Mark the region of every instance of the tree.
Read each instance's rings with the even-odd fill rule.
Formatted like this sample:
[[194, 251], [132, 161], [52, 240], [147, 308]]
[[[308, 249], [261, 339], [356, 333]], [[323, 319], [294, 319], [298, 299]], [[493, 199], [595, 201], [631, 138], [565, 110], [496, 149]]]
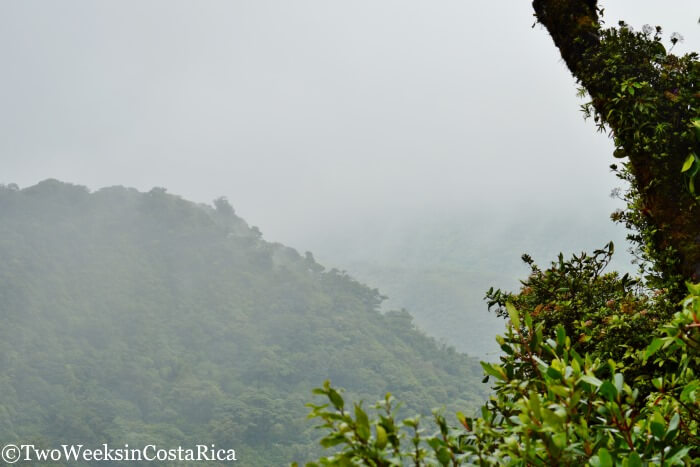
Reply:
[[[700, 69], [697, 53], [680, 57], [667, 53], [661, 42], [661, 28], [646, 27], [640, 32], [635, 32], [622, 22], [620, 28], [602, 29], [600, 18], [602, 11], [595, 0], [533, 0], [537, 21], [547, 29], [571, 72], [591, 99], [584, 107], [585, 111], [593, 114], [601, 130], [610, 129], [616, 147], [615, 156], [624, 159], [624, 168], [629, 174], [633, 192], [630, 197], [636, 215], [625, 219], [641, 231], [639, 239], [643, 251], [655, 261], [657, 267], [665, 277], [677, 275], [686, 280], [700, 281], [700, 199], [695, 187], [695, 179], [700, 169]], [[674, 45], [678, 38], [674, 36], [670, 39]]]

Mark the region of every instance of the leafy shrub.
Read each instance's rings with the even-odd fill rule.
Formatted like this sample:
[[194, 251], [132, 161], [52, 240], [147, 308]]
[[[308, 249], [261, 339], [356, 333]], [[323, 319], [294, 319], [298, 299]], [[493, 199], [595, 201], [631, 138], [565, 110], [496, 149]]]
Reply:
[[438, 410], [434, 412], [435, 433], [426, 434], [418, 418], [396, 419], [394, 399], [389, 394], [375, 406], [376, 412], [370, 416], [359, 403], [347, 409], [340, 391], [327, 382], [314, 393], [327, 397], [329, 404], [311, 405], [311, 417], [320, 419], [327, 434], [321, 441], [322, 446], [337, 449], [336, 453], [306, 465], [342, 465], [400, 466], [409, 463], [416, 465], [583, 465], [602, 466], [683, 465], [696, 464], [700, 454], [698, 427], [700, 408], [700, 383], [697, 374], [700, 363], [700, 284], [688, 285], [689, 293], [680, 308], [636, 357], [641, 363], [650, 363], [653, 390], [644, 396], [625, 376], [615, 361], [578, 353], [563, 325], [559, 324], [549, 338], [543, 321], [537, 322], [529, 310], [518, 311], [509, 301], [505, 306], [510, 318], [505, 336], [498, 338], [505, 354], [500, 364], [482, 363], [486, 374], [496, 379], [495, 393], [482, 409], [480, 417], [473, 418], [457, 413], [458, 426], [452, 426]]

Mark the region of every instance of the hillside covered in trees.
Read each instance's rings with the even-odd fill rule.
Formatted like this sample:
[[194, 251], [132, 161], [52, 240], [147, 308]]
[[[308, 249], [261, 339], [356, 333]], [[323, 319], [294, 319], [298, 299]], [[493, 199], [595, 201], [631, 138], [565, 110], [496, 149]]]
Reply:
[[65, 443], [131, 445], [154, 443], [166, 447], [203, 443], [235, 449], [242, 465], [277, 465], [314, 455], [317, 444], [312, 422], [305, 420], [309, 389], [327, 377], [346, 388], [351, 396], [369, 400], [390, 390], [404, 401], [408, 412], [423, 412], [446, 404], [449, 411], [475, 409], [485, 396], [478, 363], [417, 331], [408, 312], [378, 312], [382, 295], [336, 270], [327, 271], [308, 254], [303, 256], [286, 246], [264, 242], [259, 231], [238, 217], [226, 199], [216, 200], [213, 207], [191, 203], [157, 188], [145, 193], [119, 186], [90, 192], [84, 187], [48, 180], [22, 190], [13, 185], [0, 187], [0, 308], [3, 324], [0, 328], [0, 439], [51, 447]]

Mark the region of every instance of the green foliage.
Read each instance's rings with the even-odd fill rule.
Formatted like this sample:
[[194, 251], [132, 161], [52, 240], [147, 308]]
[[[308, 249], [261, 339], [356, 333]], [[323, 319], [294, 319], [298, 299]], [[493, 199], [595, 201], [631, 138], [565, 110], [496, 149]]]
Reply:
[[479, 385], [479, 363], [437, 343], [416, 330], [408, 312], [379, 313], [380, 294], [343, 273], [325, 270], [310, 255], [302, 256], [292, 249], [263, 241], [257, 230], [248, 226], [223, 198], [216, 201], [214, 208], [188, 202], [157, 188], [146, 194], [117, 186], [92, 193], [80, 187], [49, 180], [25, 189], [0, 188], [0, 405], [0, 438], [6, 442], [30, 442], [49, 447], [75, 442], [89, 446], [155, 443], [167, 448], [205, 443], [235, 449], [242, 465], [284, 465], [290, 458], [309, 459], [319, 451], [304, 405], [309, 387], [329, 377], [345, 386], [352, 398], [369, 398], [391, 389], [406, 402], [405, 411], [422, 412], [424, 406], [477, 407], [487, 396]]
[[696, 188], [700, 162], [700, 66], [696, 52], [679, 57], [668, 52], [662, 43], [661, 28], [646, 27], [636, 32], [622, 21], [619, 28], [597, 28], [598, 46], [589, 48], [581, 56], [575, 74], [582, 86], [581, 92], [590, 94], [591, 100], [582, 106], [584, 115], [593, 117], [600, 131], [610, 131], [615, 145], [614, 156], [623, 160], [621, 165], [613, 164], [612, 168], [620, 178], [629, 183], [629, 187], [622, 197], [627, 203], [627, 210], [616, 213], [613, 218], [634, 231], [630, 238], [637, 246], [637, 253], [643, 260], [643, 273], [660, 288], [670, 285], [675, 288], [676, 298], [681, 298], [683, 279], [700, 278], [700, 251], [698, 213], [700, 209], [700, 194]]
[[617, 362], [618, 369], [630, 379], [643, 376], [648, 370], [645, 363], [637, 358], [638, 351], [647, 345], [648, 338], [660, 324], [666, 322], [676, 310], [664, 289], [650, 292], [643, 286], [642, 280], [632, 278], [627, 274], [621, 276], [615, 272], [605, 272], [614, 252], [614, 247], [611, 243], [591, 254], [582, 253], [567, 260], [562, 255], [545, 270], [541, 270], [528, 255], [523, 255], [523, 260], [532, 268], [529, 277], [523, 281], [521, 291], [516, 294], [490, 289], [485, 296], [490, 308], [494, 307], [499, 316], [508, 317], [506, 307], [511, 304], [519, 309], [531, 310], [530, 315], [534, 323], [542, 323], [546, 329], [554, 330], [559, 325], [573, 339], [572, 349], [582, 355], [587, 353], [604, 361], [612, 359]]
[[679, 171], [686, 173], [686, 189], [700, 201], [694, 187], [695, 177], [698, 171], [697, 152], [700, 147], [700, 119], [698, 115], [698, 84], [700, 80], [700, 68], [697, 54], [693, 53], [680, 57], [667, 52], [662, 42], [661, 27], [649, 28], [636, 32], [622, 21], [619, 28], [600, 29], [600, 47], [589, 51], [585, 58], [586, 65], [578, 70], [580, 74], [579, 79], [590, 87], [595, 95], [594, 99], [582, 106], [585, 116], [593, 116], [601, 132], [614, 128], [615, 158], [625, 158], [632, 154], [646, 154], [651, 158], [668, 164], [668, 171], [656, 170], [654, 177], [673, 176]]
[[483, 363], [485, 373], [496, 378], [495, 393], [475, 419], [457, 413], [458, 426], [451, 426], [440, 412], [434, 412], [433, 433], [423, 431], [417, 418], [398, 419], [393, 410], [393, 398], [389, 395], [376, 406], [377, 413], [370, 419], [358, 404], [354, 416], [346, 411], [339, 393], [327, 382], [315, 392], [331, 400], [331, 404], [313, 405], [310, 416], [322, 420], [321, 428], [328, 431], [321, 444], [337, 449], [334, 454], [307, 465], [368, 465], [372, 466], [431, 465], [558, 465], [625, 466], [658, 465], [663, 466], [696, 464], [700, 455], [698, 426], [700, 409], [700, 383], [696, 372], [700, 369], [700, 288], [699, 284], [689, 286], [690, 295], [682, 302], [682, 307], [659, 331], [657, 336], [636, 356], [645, 362], [655, 357], [650, 375], [656, 390], [644, 396], [625, 376], [614, 361], [577, 353], [562, 324], [549, 333], [543, 322], [537, 323], [530, 312], [508, 305], [511, 321], [504, 336], [499, 338], [506, 354], [500, 365]]

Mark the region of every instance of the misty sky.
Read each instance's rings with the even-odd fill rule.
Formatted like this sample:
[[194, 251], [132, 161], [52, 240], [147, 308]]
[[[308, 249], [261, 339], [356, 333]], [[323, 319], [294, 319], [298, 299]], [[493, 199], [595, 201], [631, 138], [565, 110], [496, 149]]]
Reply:
[[[581, 118], [575, 85], [545, 30], [534, 27], [530, 1], [301, 0], [199, 1], [4, 1], [0, 2], [0, 183], [32, 184], [49, 177], [97, 188], [119, 184], [147, 190], [157, 185], [200, 203], [225, 195], [240, 215], [261, 228], [267, 238], [294, 244], [310, 231], [337, 232], [372, 219], [410, 217], [422, 212], [458, 213], [474, 209], [556, 216], [563, 212], [596, 213], [604, 222], [614, 203], [608, 196], [616, 181], [609, 173], [611, 142]], [[646, 23], [663, 25], [667, 35], [677, 30], [686, 38], [676, 52], [700, 49], [700, 8], [695, 1], [604, 1], [609, 25], [624, 17], [637, 29]]]

